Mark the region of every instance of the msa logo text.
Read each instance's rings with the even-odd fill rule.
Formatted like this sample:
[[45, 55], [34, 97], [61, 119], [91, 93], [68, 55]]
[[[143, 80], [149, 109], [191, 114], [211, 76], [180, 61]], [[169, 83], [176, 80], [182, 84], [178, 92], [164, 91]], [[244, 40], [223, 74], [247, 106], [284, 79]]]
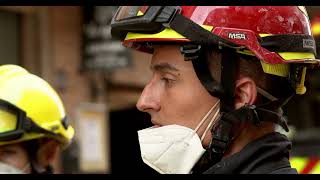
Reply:
[[310, 39], [303, 39], [303, 48], [315, 48], [316, 44], [315, 46], [315, 41]]
[[231, 39], [236, 39], [245, 40], [246, 39], [246, 35], [241, 33], [229, 33], [228, 37]]

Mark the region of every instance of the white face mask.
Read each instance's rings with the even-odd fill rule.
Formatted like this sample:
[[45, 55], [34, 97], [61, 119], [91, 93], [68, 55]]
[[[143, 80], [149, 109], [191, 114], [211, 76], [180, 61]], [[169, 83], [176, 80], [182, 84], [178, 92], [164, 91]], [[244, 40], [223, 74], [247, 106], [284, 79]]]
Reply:
[[200, 141], [199, 137], [196, 133], [201, 126], [205, 121], [212, 111], [219, 103], [219, 100], [209, 111], [194, 130], [183, 126], [177, 125], [169, 125], [156, 128], [149, 128], [138, 131], [139, 142], [141, 151], [141, 155], [144, 162], [152, 168], [160, 173], [165, 174], [189, 174], [192, 168], [197, 162], [201, 157], [205, 151], [203, 147], [201, 142], [204, 138], [208, 131], [212, 126], [214, 121], [216, 120], [219, 113], [219, 109], [217, 110], [203, 134]]
[[23, 167], [25, 168], [19, 169], [13, 166], [0, 162], [0, 174], [26, 174], [25, 172], [29, 167], [30, 169], [30, 163], [28, 163]]

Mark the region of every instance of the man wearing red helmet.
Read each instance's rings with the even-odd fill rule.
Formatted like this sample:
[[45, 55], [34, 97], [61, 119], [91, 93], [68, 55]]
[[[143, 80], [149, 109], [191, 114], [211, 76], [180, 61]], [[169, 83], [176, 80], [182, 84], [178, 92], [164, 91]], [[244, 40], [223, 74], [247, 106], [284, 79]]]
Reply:
[[142, 158], [145, 163], [160, 173], [297, 173], [295, 169], [291, 168], [288, 158], [291, 144], [285, 135], [275, 131], [278, 126], [288, 131], [287, 121], [281, 108], [295, 94], [305, 94], [304, 81], [307, 68], [315, 66], [319, 63], [315, 58], [315, 45], [310, 30], [310, 26], [307, 14], [303, 7], [271, 7], [201, 6], [124, 6], [119, 8], [111, 23], [111, 32], [114, 37], [122, 40], [125, 46], [141, 51], [153, 54], [150, 67], [153, 72], [152, 78], [145, 87], [137, 104], [137, 108], [141, 111], [149, 113], [154, 127], [138, 131], [139, 140]]

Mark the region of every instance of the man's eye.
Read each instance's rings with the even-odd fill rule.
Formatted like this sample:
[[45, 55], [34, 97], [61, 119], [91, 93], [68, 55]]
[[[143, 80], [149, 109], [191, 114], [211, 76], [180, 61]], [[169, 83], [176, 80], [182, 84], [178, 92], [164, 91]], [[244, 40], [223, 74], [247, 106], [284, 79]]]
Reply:
[[174, 86], [172, 85], [176, 84], [174, 82], [177, 80], [165, 77], [162, 77], [161, 79], [164, 83], [166, 87], [170, 88]]
[[174, 80], [167, 78], [163, 77], [160, 79], [166, 82], [166, 83], [170, 83], [174, 81]]

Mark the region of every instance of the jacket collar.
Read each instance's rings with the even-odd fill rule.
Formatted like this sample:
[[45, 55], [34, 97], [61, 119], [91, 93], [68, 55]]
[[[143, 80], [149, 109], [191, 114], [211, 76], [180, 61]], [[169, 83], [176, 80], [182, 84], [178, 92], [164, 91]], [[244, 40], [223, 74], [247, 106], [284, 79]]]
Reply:
[[280, 168], [290, 167], [289, 156], [289, 152], [291, 149], [291, 143], [286, 136], [277, 132], [274, 132], [261, 137], [245, 146], [241, 151], [223, 159], [219, 162], [214, 165], [204, 172], [206, 174], [219, 173], [217, 174], [240, 173], [268, 173], [276, 170]]

